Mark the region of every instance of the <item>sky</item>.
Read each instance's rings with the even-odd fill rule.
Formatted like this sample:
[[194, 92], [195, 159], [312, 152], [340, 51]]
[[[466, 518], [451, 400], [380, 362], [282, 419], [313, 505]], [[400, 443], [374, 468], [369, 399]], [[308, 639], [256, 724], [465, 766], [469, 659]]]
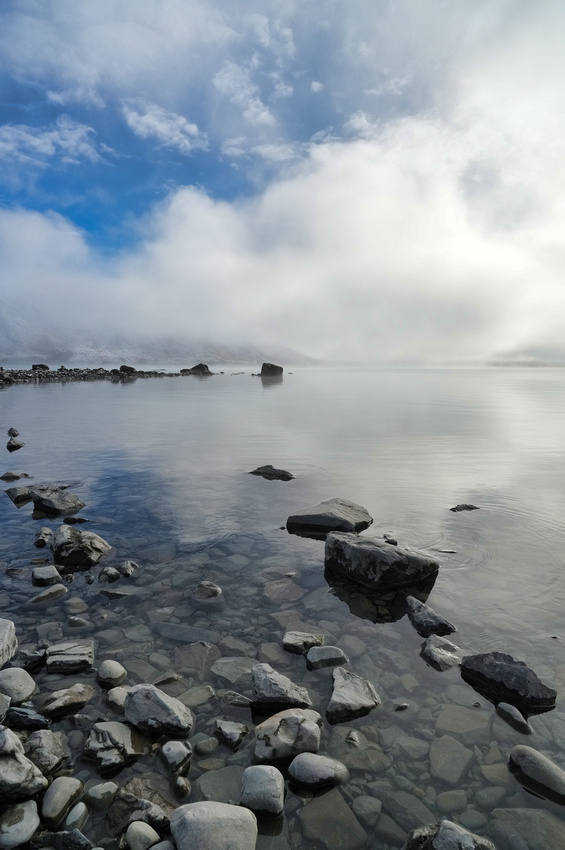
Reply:
[[4, 310], [30, 315], [43, 332], [112, 340], [195, 339], [231, 344], [286, 345], [313, 357], [399, 363], [472, 362], [483, 359], [539, 357], [565, 361], [565, 50], [565, 3], [556, 0], [236, 0], [5, 0], [0, 4], [0, 295]]

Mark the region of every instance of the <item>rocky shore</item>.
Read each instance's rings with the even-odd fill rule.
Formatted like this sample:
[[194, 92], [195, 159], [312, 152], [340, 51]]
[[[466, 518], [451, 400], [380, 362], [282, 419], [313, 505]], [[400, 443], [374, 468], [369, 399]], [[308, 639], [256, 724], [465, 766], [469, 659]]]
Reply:
[[[559, 765], [561, 723], [543, 721], [558, 695], [528, 667], [505, 652], [467, 654], [448, 639], [457, 627], [425, 603], [441, 565], [432, 558], [404, 547], [393, 537], [369, 538], [358, 535], [374, 521], [363, 507], [339, 498], [294, 512], [288, 519], [289, 541], [321, 537], [317, 575], [289, 565], [289, 549], [263, 546], [252, 534], [182, 552], [174, 546], [107, 539], [86, 527], [88, 507], [68, 483], [29, 481], [29, 474], [5, 473], [12, 510], [30, 505], [40, 524], [25, 550], [3, 547], [0, 634], [0, 850], [44, 848], [123, 850], [363, 850], [535, 850], [565, 846], [565, 824], [552, 808], [565, 802], [565, 773]], [[412, 652], [403, 651], [398, 623], [405, 615], [413, 628]], [[267, 466], [259, 474], [292, 488], [293, 474]], [[345, 621], [335, 618], [336, 600], [346, 600], [353, 615]], [[543, 804], [533, 807], [530, 792]], [[363, 620], [354, 615], [364, 605]]]

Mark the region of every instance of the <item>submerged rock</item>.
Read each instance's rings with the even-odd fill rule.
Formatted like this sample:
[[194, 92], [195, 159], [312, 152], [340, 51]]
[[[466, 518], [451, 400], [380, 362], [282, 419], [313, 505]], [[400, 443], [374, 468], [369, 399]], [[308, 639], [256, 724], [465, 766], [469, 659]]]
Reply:
[[431, 634], [424, 643], [420, 653], [427, 663], [439, 670], [443, 671], [459, 664], [463, 654], [461, 649], [446, 638], [435, 634]]
[[335, 498], [322, 502], [314, 507], [303, 509], [288, 517], [286, 526], [289, 532], [300, 535], [316, 535], [323, 536], [333, 531], [355, 532], [366, 529], [374, 520], [363, 507], [345, 499]]
[[427, 556], [411, 551], [388, 545], [386, 541], [360, 537], [354, 534], [337, 531], [329, 533], [325, 545], [326, 566], [354, 582], [372, 589], [379, 589], [399, 587], [405, 585], [411, 585], [437, 572], [439, 568], [439, 564]]
[[42, 729], [33, 732], [29, 737], [25, 745], [25, 752], [27, 756], [45, 776], [49, 777], [71, 758], [66, 735], [62, 732], [54, 732], [48, 729]]
[[450, 821], [444, 820], [431, 825], [417, 828], [411, 832], [402, 850], [496, 850], [495, 845], [488, 839], [469, 832], [461, 826]]
[[83, 751], [83, 757], [87, 760], [94, 760], [100, 772], [117, 770], [149, 752], [150, 742], [143, 736], [135, 730], [124, 724], [116, 721], [102, 721], [94, 724]]
[[312, 789], [335, 785], [349, 781], [349, 771], [343, 763], [336, 759], [311, 753], [301, 753], [293, 759], [288, 770], [289, 774], [294, 782], [298, 785]]
[[565, 803], [565, 771], [541, 753], [531, 747], [523, 745], [516, 745], [510, 753], [510, 765], [520, 771], [526, 779], [530, 781], [531, 787], [551, 799], [562, 804]]
[[412, 624], [420, 636], [428, 638], [431, 634], [443, 636], [448, 635], [456, 631], [456, 627], [451, 623], [436, 612], [431, 608], [412, 596], [406, 596], [406, 602], [407, 614]]
[[252, 670], [252, 695], [253, 703], [257, 706], [272, 706], [305, 708], [311, 706], [312, 702], [306, 689], [295, 684], [287, 677], [274, 670], [269, 664], [255, 664]]
[[191, 803], [178, 807], [170, 816], [170, 828], [177, 850], [219, 850], [224, 847], [233, 850], [255, 850], [258, 832], [256, 816], [247, 808], [211, 801]]
[[333, 691], [326, 710], [326, 717], [330, 723], [336, 723], [366, 715], [372, 710], [380, 705], [381, 701], [373, 685], [367, 680], [339, 666], [333, 672]]
[[71, 572], [73, 568], [80, 569], [87, 569], [97, 563], [112, 547], [101, 537], [93, 532], [85, 531], [66, 525], [61, 525], [53, 536], [51, 543], [54, 558], [61, 573]]
[[284, 777], [278, 769], [271, 765], [254, 765], [245, 769], [242, 776], [241, 805], [261, 815], [276, 816], [281, 814], [284, 808], [285, 784]]
[[285, 470], [276, 468], [271, 465], [264, 465], [253, 470], [249, 473], [251, 474], [262, 477], [268, 480], [279, 480], [286, 481], [293, 480], [294, 476], [289, 472]]
[[461, 503], [449, 509], [452, 512], [458, 512], [471, 511], [478, 510], [480, 507], [470, 504]]
[[516, 660], [509, 654], [494, 652], [464, 657], [461, 662], [461, 677], [476, 690], [488, 699], [496, 703], [507, 702], [515, 706], [523, 713], [539, 713], [550, 710], [554, 707], [557, 693], [554, 689], [546, 686], [524, 662]]
[[293, 630], [289, 630], [284, 635], [282, 643], [284, 649], [289, 652], [296, 654], [305, 654], [310, 648], [323, 645], [325, 637], [323, 633], [310, 633]]
[[194, 721], [191, 711], [179, 700], [168, 695], [153, 685], [147, 684], [140, 684], [128, 689], [124, 705], [124, 711], [125, 719], [146, 734], [176, 736], [185, 737], [190, 734]]
[[320, 745], [322, 718], [319, 713], [313, 710], [305, 709], [289, 709], [276, 714], [256, 726], [255, 731], [256, 738], [255, 751], [255, 759], [260, 762], [283, 761], [291, 759], [302, 752], [317, 753]]
[[532, 730], [531, 726], [518, 709], [509, 703], [501, 702], [496, 707], [496, 713], [510, 725], [517, 730], [525, 734], [531, 734]]

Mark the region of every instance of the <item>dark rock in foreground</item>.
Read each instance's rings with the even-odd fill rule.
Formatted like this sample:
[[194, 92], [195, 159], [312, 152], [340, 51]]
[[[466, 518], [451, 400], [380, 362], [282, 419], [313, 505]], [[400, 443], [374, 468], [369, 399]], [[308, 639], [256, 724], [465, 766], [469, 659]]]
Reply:
[[304, 536], [323, 537], [331, 531], [355, 532], [366, 529], [374, 520], [363, 507], [345, 499], [335, 498], [322, 502], [314, 507], [303, 509], [288, 517], [287, 522], [287, 530], [291, 533]]
[[409, 619], [419, 635], [426, 638], [433, 634], [441, 636], [448, 635], [456, 631], [456, 627], [438, 614], [431, 608], [412, 596], [406, 597], [406, 608]]
[[348, 579], [371, 589], [393, 588], [413, 584], [438, 571], [439, 567], [438, 563], [424, 555], [397, 547], [389, 546], [386, 541], [360, 537], [354, 534], [337, 531], [328, 534], [325, 546], [326, 567], [343, 575]]
[[470, 504], [461, 503], [449, 509], [452, 512], [458, 512], [471, 511], [478, 510], [480, 507]]
[[7, 443], [6, 447], [9, 452], [13, 452], [20, 449], [25, 446], [25, 443], [17, 438], [11, 437]]
[[283, 367], [270, 363], [263, 362], [260, 374], [263, 377], [270, 377], [281, 376], [283, 373]]
[[410, 834], [402, 850], [496, 850], [495, 845], [488, 839], [471, 833], [459, 825], [447, 820], [430, 825], [414, 829]]
[[56, 564], [60, 573], [70, 572], [73, 568], [80, 569], [87, 569], [98, 562], [111, 548], [110, 544], [94, 532], [82, 531], [67, 525], [61, 525], [53, 535], [51, 546]]
[[294, 476], [289, 472], [285, 470], [275, 468], [271, 465], [264, 465], [250, 472], [250, 474], [260, 476], [268, 480], [277, 480], [288, 481], [294, 479]]
[[555, 705], [557, 691], [543, 684], [534, 672], [524, 662], [515, 660], [511, 655], [496, 652], [464, 657], [461, 663], [461, 677], [481, 694], [494, 703], [505, 702], [515, 706], [524, 714], [533, 714], [551, 710]]

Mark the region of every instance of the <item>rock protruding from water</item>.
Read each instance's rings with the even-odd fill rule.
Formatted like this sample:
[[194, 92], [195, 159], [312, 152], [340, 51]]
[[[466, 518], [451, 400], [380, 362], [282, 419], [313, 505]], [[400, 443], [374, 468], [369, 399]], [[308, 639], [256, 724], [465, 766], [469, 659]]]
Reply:
[[10, 437], [6, 445], [7, 450], [11, 453], [20, 449], [25, 446], [25, 443], [19, 439], [15, 437]]
[[450, 508], [450, 512], [467, 512], [472, 511], [479, 510], [479, 507], [472, 504], [462, 503]]
[[97, 534], [87, 531], [82, 531], [68, 525], [61, 525], [54, 534], [51, 542], [51, 546], [56, 564], [60, 573], [70, 572], [74, 569], [83, 570], [95, 565], [111, 548], [110, 544]]
[[532, 729], [529, 723], [519, 710], [514, 706], [508, 703], [500, 702], [496, 707], [496, 713], [511, 726], [517, 730], [525, 734], [531, 734]]
[[522, 713], [533, 714], [551, 710], [555, 705], [557, 691], [541, 682], [537, 675], [524, 662], [516, 660], [507, 653], [495, 652], [464, 657], [461, 662], [461, 677], [476, 690], [494, 703], [507, 702], [517, 707]]
[[456, 631], [456, 627], [430, 607], [423, 603], [419, 600], [412, 596], [406, 596], [406, 607], [408, 616], [412, 624], [420, 636], [427, 638], [432, 634], [441, 636], [448, 635]]
[[289, 532], [297, 535], [322, 537], [333, 531], [358, 532], [370, 526], [373, 520], [365, 508], [351, 501], [340, 498], [332, 498], [312, 507], [300, 510], [288, 517], [286, 526]]
[[154, 736], [166, 735], [172, 737], [185, 737], [189, 735], [192, 729], [194, 721], [191, 711], [179, 700], [168, 695], [153, 685], [144, 683], [129, 688], [125, 699], [124, 710], [125, 719], [144, 733]]
[[94, 724], [84, 748], [83, 753], [84, 758], [95, 762], [98, 770], [102, 773], [119, 769], [149, 752], [150, 741], [125, 724], [115, 721], [102, 721]]
[[306, 788], [315, 789], [340, 784], [349, 780], [349, 772], [346, 766], [340, 761], [336, 759], [311, 753], [302, 753], [295, 757], [289, 766], [289, 775], [296, 784]]
[[323, 633], [313, 633], [294, 630], [287, 630], [283, 638], [282, 645], [285, 650], [292, 653], [301, 655], [307, 652], [310, 648], [323, 645], [325, 637]]
[[0, 798], [4, 802], [14, 802], [29, 799], [47, 788], [48, 781], [41, 772], [25, 754], [23, 745], [15, 733], [6, 727], [0, 725]]
[[49, 544], [51, 540], [53, 532], [51, 528], [45, 527], [41, 527], [36, 533], [34, 537], [34, 546], [37, 548], [43, 548]]
[[317, 753], [320, 745], [322, 719], [318, 712], [308, 709], [290, 709], [275, 714], [256, 726], [255, 731], [256, 736], [255, 759], [260, 762], [283, 761], [290, 760], [302, 752]]
[[253, 765], [245, 769], [242, 776], [241, 799], [240, 804], [245, 807], [260, 815], [275, 816], [282, 814], [284, 806], [285, 782], [282, 773], [275, 767], [271, 765]]
[[439, 670], [443, 671], [459, 664], [463, 654], [460, 648], [444, 637], [441, 637], [435, 634], [431, 634], [424, 643], [420, 653], [427, 663]]
[[180, 806], [170, 816], [170, 828], [177, 850], [217, 850], [228, 847], [232, 850], [255, 850], [258, 832], [256, 817], [250, 809], [229, 804], [209, 801], [203, 801]]
[[277, 377], [283, 375], [283, 367], [275, 364], [264, 362], [262, 365], [260, 375], [262, 377]]
[[199, 363], [194, 366], [190, 368], [184, 368], [180, 370], [180, 375], [198, 375], [202, 376], [207, 375], [211, 375], [213, 374], [210, 370], [207, 364]]
[[341, 667], [337, 667], [333, 672], [333, 692], [326, 710], [326, 716], [329, 722], [333, 724], [363, 716], [381, 704], [381, 700], [374, 687], [369, 681]]
[[327, 645], [328, 646], [315, 646], [309, 649], [306, 655], [307, 668], [310, 670], [315, 670], [328, 667], [334, 667], [348, 663], [349, 659], [343, 651], [339, 647]]
[[386, 541], [360, 537], [355, 534], [336, 531], [327, 535], [325, 547], [325, 557], [327, 570], [341, 575], [353, 582], [375, 590], [413, 585], [438, 571], [440, 565], [431, 558], [417, 552], [388, 545]]
[[262, 477], [268, 480], [279, 480], [286, 481], [293, 480], [295, 476], [294, 476], [289, 472], [285, 470], [276, 468], [269, 464], [257, 468], [249, 473], [251, 474]]
[[530, 785], [532, 789], [561, 804], [565, 803], [565, 771], [552, 762], [549, 758], [531, 747], [523, 745], [516, 745], [510, 753], [510, 765], [520, 771], [523, 776], [529, 781], [524, 784]]
[[72, 674], [85, 671], [91, 668], [94, 660], [94, 642], [88, 638], [83, 640], [69, 641], [58, 644], [54, 644], [48, 647], [46, 653], [46, 660], [47, 672], [52, 673], [57, 673]]
[[12, 621], [5, 619], [0, 619], [0, 669], [16, 654], [18, 647], [18, 643], [16, 635], [15, 626]]
[[306, 708], [312, 705], [307, 689], [297, 685], [287, 677], [277, 672], [267, 663], [255, 664], [252, 670], [252, 700], [256, 707], [289, 707]]
[[62, 514], [73, 514], [85, 507], [85, 503], [75, 494], [60, 486], [47, 487], [30, 488], [30, 494], [33, 501], [35, 511], [46, 516], [58, 516]]
[[468, 831], [461, 826], [450, 821], [446, 820], [431, 825], [417, 828], [410, 833], [402, 850], [496, 850], [495, 845], [489, 840], [481, 836], [476, 835]]

